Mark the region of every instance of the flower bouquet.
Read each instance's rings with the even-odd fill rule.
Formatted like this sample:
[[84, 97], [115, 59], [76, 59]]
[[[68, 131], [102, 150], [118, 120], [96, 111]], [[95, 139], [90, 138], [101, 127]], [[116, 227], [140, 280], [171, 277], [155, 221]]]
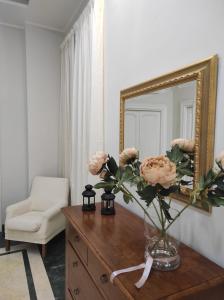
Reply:
[[[97, 152], [92, 158], [89, 163], [89, 171], [94, 175], [99, 175], [102, 181], [94, 185], [96, 189], [104, 188], [109, 189], [115, 193], [121, 192], [126, 203], [135, 201], [140, 206], [144, 213], [145, 218], [146, 236], [147, 241], [146, 245], [145, 258], [149, 256], [153, 258], [153, 269], [168, 271], [176, 269], [180, 263], [177, 244], [175, 240], [167, 234], [168, 230], [187, 208], [199, 201], [203, 202], [202, 205], [219, 206], [224, 206], [224, 151], [216, 160], [217, 166], [216, 170], [210, 169], [207, 174], [201, 177], [199, 182], [190, 193], [189, 198], [189, 202], [180, 210], [172, 209], [171, 194], [180, 192], [182, 187], [192, 185], [192, 180], [194, 173], [194, 142], [190, 140], [176, 139], [171, 144], [171, 150], [166, 152], [166, 155], [161, 155], [153, 157], [147, 157], [140, 163], [138, 152], [135, 148], [126, 148], [119, 156], [119, 166], [113, 157], [103, 152]], [[150, 213], [153, 209], [154, 214]]]

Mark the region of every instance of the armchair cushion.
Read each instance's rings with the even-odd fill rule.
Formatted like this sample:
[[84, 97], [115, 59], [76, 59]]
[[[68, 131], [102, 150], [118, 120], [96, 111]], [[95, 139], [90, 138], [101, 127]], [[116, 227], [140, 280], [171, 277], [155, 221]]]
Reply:
[[15, 230], [32, 232], [36, 232], [40, 229], [42, 222], [43, 218], [43, 214], [40, 212], [35, 211], [31, 211], [24, 214], [7, 219], [7, 224], [6, 222], [7, 229], [11, 230]]

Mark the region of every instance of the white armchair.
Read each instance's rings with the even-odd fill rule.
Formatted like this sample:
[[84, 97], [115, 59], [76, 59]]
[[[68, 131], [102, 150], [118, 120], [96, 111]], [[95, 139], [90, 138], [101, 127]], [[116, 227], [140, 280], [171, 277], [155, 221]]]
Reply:
[[68, 180], [64, 178], [43, 177], [37, 176], [33, 182], [30, 197], [25, 200], [12, 205], [8, 206], [6, 210], [5, 232], [6, 250], [10, 251], [10, 240], [42, 244], [42, 256], [46, 256], [46, 244], [56, 235], [65, 229], [65, 219], [60, 209], [68, 205], [68, 201], [69, 187]]

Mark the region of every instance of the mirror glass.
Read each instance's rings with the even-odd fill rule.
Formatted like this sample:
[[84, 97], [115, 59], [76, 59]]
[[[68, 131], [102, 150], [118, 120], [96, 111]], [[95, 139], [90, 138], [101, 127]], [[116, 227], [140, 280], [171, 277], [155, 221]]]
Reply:
[[[165, 154], [167, 150], [170, 150], [172, 140], [180, 138], [190, 140], [194, 140], [194, 152], [190, 154], [193, 176], [184, 178], [188, 183], [180, 186], [180, 190], [172, 195], [172, 199], [189, 202], [191, 190], [194, 186], [198, 185], [200, 178], [213, 166], [214, 160], [214, 144], [215, 122], [216, 98], [217, 66], [218, 59], [216, 55], [199, 62], [135, 85], [121, 91], [120, 98], [120, 153], [125, 148], [134, 147], [139, 150], [139, 155], [140, 161], [147, 157]], [[211, 211], [209, 207], [202, 206], [200, 201], [193, 205], [207, 212]]]
[[156, 91], [128, 99], [125, 101], [124, 122], [124, 147], [136, 147], [139, 151], [140, 160], [148, 156], [154, 156], [166, 153], [166, 150], [170, 149], [171, 140], [178, 138], [194, 139], [196, 96], [196, 80], [192, 81]]

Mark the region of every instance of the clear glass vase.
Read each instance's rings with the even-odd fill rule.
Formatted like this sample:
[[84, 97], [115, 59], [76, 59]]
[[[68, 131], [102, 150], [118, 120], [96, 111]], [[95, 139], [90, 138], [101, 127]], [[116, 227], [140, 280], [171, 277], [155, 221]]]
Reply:
[[178, 251], [179, 246], [179, 242], [170, 236], [169, 236], [167, 232], [161, 229], [161, 230], [156, 229], [151, 225], [148, 222], [147, 218], [145, 216], [145, 234], [146, 240], [145, 255], [145, 259], [147, 259], [149, 255], [153, 258], [153, 263], [152, 268], [156, 270], [163, 271], [170, 271], [174, 270], [178, 268], [180, 264], [180, 257]]

